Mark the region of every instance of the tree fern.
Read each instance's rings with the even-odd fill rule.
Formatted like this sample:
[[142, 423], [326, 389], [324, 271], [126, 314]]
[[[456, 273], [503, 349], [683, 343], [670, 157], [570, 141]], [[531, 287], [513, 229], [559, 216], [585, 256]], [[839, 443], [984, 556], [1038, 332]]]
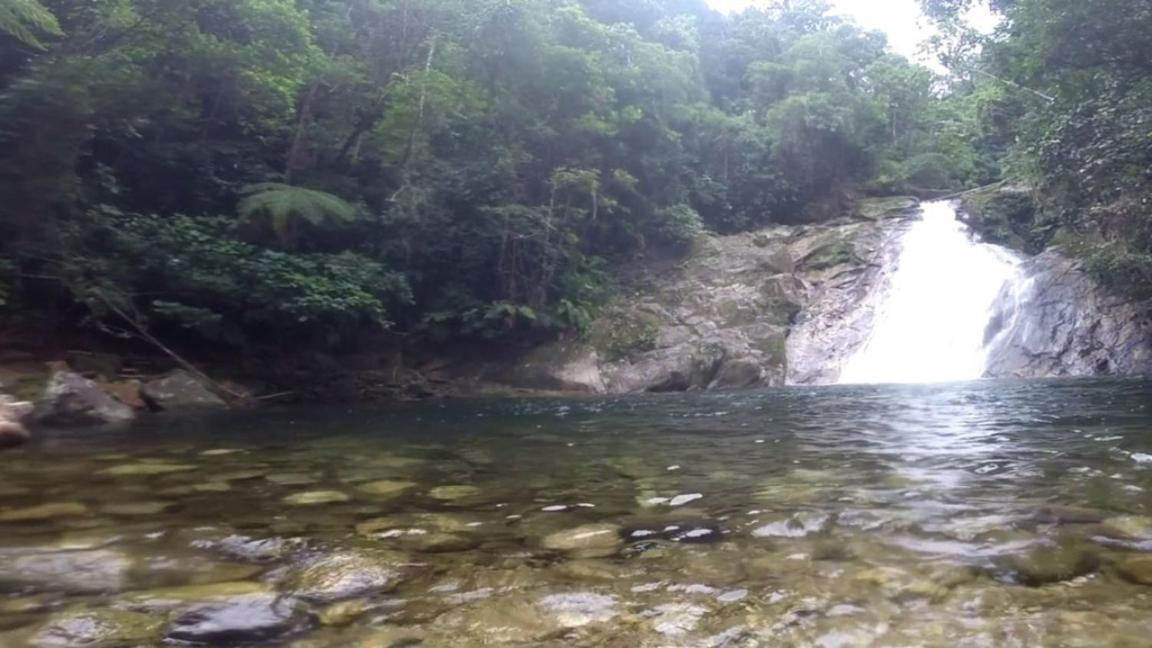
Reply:
[[6, 32], [23, 43], [38, 48], [44, 48], [43, 44], [39, 39], [40, 35], [64, 36], [55, 16], [51, 11], [36, 0], [0, 0], [0, 32]]
[[268, 218], [274, 231], [282, 243], [287, 243], [291, 236], [294, 222], [298, 219], [319, 227], [335, 221], [349, 222], [357, 219], [358, 211], [355, 206], [333, 194], [280, 183], [259, 183], [247, 186], [242, 189], [243, 198], [238, 207], [239, 215], [248, 220]]

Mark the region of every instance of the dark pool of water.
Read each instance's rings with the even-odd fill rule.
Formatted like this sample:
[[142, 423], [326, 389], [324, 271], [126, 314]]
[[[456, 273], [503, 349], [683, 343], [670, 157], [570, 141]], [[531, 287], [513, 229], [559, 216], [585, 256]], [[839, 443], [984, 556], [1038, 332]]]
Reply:
[[34, 445], [0, 455], [0, 646], [136, 645], [449, 646], [517, 645], [720, 646], [918, 646], [1147, 645], [1152, 603], [1152, 383], [1136, 381], [1034, 381], [947, 385], [807, 388], [601, 400], [448, 402], [375, 408], [304, 408], [152, 421], [127, 429], [46, 434]]

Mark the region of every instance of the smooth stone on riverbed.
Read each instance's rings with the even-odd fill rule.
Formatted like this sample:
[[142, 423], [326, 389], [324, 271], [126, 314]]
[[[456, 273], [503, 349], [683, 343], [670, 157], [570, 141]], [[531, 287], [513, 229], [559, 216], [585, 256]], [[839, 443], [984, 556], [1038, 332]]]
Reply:
[[625, 542], [621, 537], [621, 528], [613, 524], [590, 524], [549, 534], [542, 539], [541, 546], [546, 549], [569, 553], [584, 558], [594, 558], [610, 556], [618, 552]]
[[286, 504], [297, 506], [308, 506], [315, 505], [347, 502], [351, 500], [350, 496], [340, 491], [310, 491], [287, 496], [283, 500]]
[[39, 629], [32, 639], [33, 645], [45, 648], [72, 648], [81, 646], [91, 648], [114, 648], [157, 645], [161, 643], [166, 620], [161, 617], [124, 610], [108, 609], [69, 611], [52, 618]]
[[[514, 594], [480, 600], [447, 612], [436, 619], [434, 626], [438, 631], [450, 633], [452, 637], [465, 638], [473, 645], [540, 645], [547, 640], [556, 638], [565, 631], [611, 621], [619, 615], [616, 597], [590, 592], [573, 592], [549, 595], [534, 600], [526, 596]], [[601, 645], [599, 642], [585, 645]]]
[[250, 645], [254, 643], [271, 641], [295, 631], [306, 623], [306, 618], [299, 604], [290, 598], [271, 593], [256, 593], [215, 601], [206, 601], [181, 608], [175, 614], [165, 636], [170, 640], [198, 645]]
[[1101, 523], [1101, 528], [1109, 535], [1135, 539], [1145, 539], [1152, 538], [1152, 517], [1128, 515], [1130, 516], [1119, 516], [1106, 519]]
[[0, 522], [25, 522], [44, 521], [59, 518], [84, 516], [89, 514], [90, 510], [86, 505], [76, 502], [48, 504], [33, 507], [9, 510], [0, 512]]
[[398, 496], [418, 486], [415, 482], [396, 480], [379, 480], [358, 485], [356, 489], [360, 492], [377, 497], [393, 497]]
[[462, 500], [472, 498], [479, 496], [482, 492], [480, 488], [469, 485], [447, 485], [435, 487], [427, 493], [432, 498], [445, 501], [451, 501]]
[[1007, 565], [1012, 571], [1017, 581], [1025, 585], [1036, 586], [1065, 581], [1094, 572], [1098, 565], [1098, 557], [1079, 544], [1041, 544], [1031, 548], [1024, 553], [1007, 557]]
[[120, 552], [108, 549], [84, 551], [67, 551], [19, 556], [0, 561], [0, 585], [8, 584], [40, 590], [56, 590], [73, 593], [93, 593], [114, 592], [122, 590], [127, 586], [130, 573], [134, 565], [128, 556]]
[[314, 559], [299, 569], [289, 580], [289, 589], [299, 597], [314, 603], [328, 603], [386, 592], [394, 590], [403, 580], [403, 566], [407, 563], [403, 555], [386, 551], [343, 551]]
[[197, 470], [197, 466], [193, 465], [165, 463], [161, 462], [141, 462], [143, 463], [126, 464], [102, 470], [97, 474], [113, 476], [152, 476]]
[[127, 502], [106, 504], [99, 509], [101, 513], [117, 516], [131, 517], [136, 516], [147, 516], [160, 514], [172, 508], [174, 504], [170, 502]]
[[1117, 560], [1114, 565], [1117, 573], [1126, 580], [1133, 583], [1143, 585], [1152, 585], [1152, 555], [1136, 555], [1132, 556], [1125, 556]]

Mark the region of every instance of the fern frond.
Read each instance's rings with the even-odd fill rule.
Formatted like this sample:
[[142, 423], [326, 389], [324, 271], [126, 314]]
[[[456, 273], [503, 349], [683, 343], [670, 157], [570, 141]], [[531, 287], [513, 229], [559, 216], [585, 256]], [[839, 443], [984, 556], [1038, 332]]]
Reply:
[[63, 36], [63, 33], [55, 16], [51, 11], [36, 0], [0, 0], [0, 32], [6, 32], [24, 44], [37, 48], [44, 49], [44, 44], [39, 40], [40, 35]]
[[296, 218], [317, 226], [321, 226], [334, 221], [351, 222], [360, 214], [355, 206], [333, 194], [280, 183], [260, 183], [245, 186], [240, 193], [244, 196], [237, 208], [241, 217], [249, 220], [268, 217], [274, 230], [283, 241], [286, 237], [291, 223]]

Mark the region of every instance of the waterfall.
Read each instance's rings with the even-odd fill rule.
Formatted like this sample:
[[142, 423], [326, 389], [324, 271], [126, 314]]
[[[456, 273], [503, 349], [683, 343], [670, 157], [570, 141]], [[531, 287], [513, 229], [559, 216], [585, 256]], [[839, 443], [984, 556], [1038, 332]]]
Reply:
[[900, 252], [879, 305], [869, 337], [842, 368], [839, 383], [911, 383], [971, 380], [983, 377], [987, 362], [987, 337], [998, 296], [1021, 282], [1020, 259], [1006, 249], [979, 242], [957, 216], [955, 206], [949, 202], [925, 203], [921, 217], [902, 236]]

